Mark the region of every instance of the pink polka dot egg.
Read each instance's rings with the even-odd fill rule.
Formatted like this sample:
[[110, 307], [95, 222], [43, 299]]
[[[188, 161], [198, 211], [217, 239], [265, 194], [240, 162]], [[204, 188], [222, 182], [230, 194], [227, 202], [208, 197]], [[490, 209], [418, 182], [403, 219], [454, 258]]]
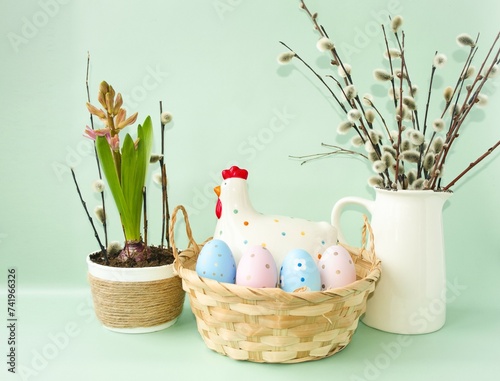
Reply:
[[318, 262], [318, 267], [320, 272], [321, 282], [321, 290], [324, 291], [330, 289], [347, 286], [348, 285], [356, 280], [356, 273], [355, 266], [349, 253], [345, 248], [339, 245], [334, 245], [327, 248]]
[[236, 284], [242, 286], [260, 288], [272, 288], [276, 287], [278, 279], [278, 274], [276, 264], [273, 256], [265, 247], [258, 245], [251, 245], [243, 251], [242, 256], [238, 264], [236, 274]]

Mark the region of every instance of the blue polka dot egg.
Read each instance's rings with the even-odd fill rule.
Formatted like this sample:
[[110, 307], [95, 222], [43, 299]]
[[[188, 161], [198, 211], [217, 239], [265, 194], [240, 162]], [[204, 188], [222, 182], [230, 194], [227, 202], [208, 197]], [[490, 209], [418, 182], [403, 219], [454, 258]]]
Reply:
[[283, 260], [280, 272], [280, 288], [287, 292], [302, 291], [321, 291], [321, 279], [319, 270], [313, 258], [307, 251], [300, 249], [294, 249], [287, 253], [287, 254]]
[[216, 280], [217, 281], [227, 283], [235, 283], [236, 273], [236, 264], [232, 253], [228, 245], [223, 241], [218, 239], [214, 239], [209, 241], [205, 244], [200, 252], [196, 265], [196, 271], [199, 276]]

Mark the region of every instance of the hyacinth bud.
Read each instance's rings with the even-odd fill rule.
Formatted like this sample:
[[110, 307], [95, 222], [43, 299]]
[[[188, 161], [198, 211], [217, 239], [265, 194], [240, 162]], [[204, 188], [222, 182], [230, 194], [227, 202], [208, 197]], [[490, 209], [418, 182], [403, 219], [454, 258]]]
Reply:
[[344, 135], [348, 133], [353, 126], [353, 123], [350, 121], [344, 121], [340, 123], [337, 128], [337, 133]]
[[346, 64], [344, 63], [343, 65], [339, 65], [337, 70], [340, 77], [345, 78], [349, 75], [351, 74], [352, 67], [350, 66], [352, 65]]
[[277, 59], [278, 63], [282, 65], [288, 64], [293, 58], [296, 54], [293, 52], [284, 52], [279, 55]]
[[103, 207], [99, 205], [100, 206], [96, 206], [94, 210], [94, 213], [97, 219], [102, 223], [104, 223], [106, 219], [105, 216], [104, 208]]
[[348, 120], [353, 123], [359, 121], [362, 115], [360, 111], [357, 109], [352, 109], [348, 111], [347, 116]]
[[120, 253], [121, 252], [123, 248], [121, 244], [120, 243], [116, 241], [113, 241], [108, 244], [107, 251], [109, 255], [116, 255]]
[[436, 154], [440, 153], [444, 146], [444, 142], [443, 138], [439, 137], [436, 137], [433, 142], [432, 145], [432, 149]]
[[372, 124], [374, 121], [376, 117], [376, 114], [374, 110], [372, 109], [367, 109], [365, 112], [365, 119], [366, 119], [368, 123]]
[[165, 111], [161, 113], [161, 122], [163, 125], [167, 124], [172, 121], [173, 117], [171, 113], [167, 111]]
[[422, 145], [424, 142], [425, 138], [422, 132], [421, 132], [417, 130], [413, 129], [408, 132], [408, 137], [410, 141], [413, 145], [418, 146]]
[[355, 147], [359, 147], [363, 145], [364, 143], [363, 139], [358, 135], [356, 135], [351, 138], [351, 144]]
[[464, 33], [457, 36], [456, 40], [459, 46], [467, 46], [472, 48], [475, 47], [475, 41], [467, 34]]
[[372, 167], [373, 171], [377, 173], [383, 173], [387, 168], [384, 161], [380, 160], [377, 160], [373, 162]]
[[101, 193], [104, 191], [105, 187], [104, 183], [102, 180], [98, 179], [99, 180], [95, 180], [92, 184], [92, 189], [97, 193]]
[[434, 131], [436, 132], [440, 132], [444, 130], [445, 124], [444, 120], [440, 118], [434, 120], [432, 126]]
[[406, 151], [402, 151], [400, 155], [400, 159], [412, 163], [418, 163], [420, 159], [420, 154], [418, 151], [414, 150], [404, 150]]
[[409, 96], [405, 96], [404, 98], [403, 96], [403, 104], [408, 107], [408, 109], [413, 111], [417, 109], [417, 105], [414, 98]]
[[343, 94], [344, 93], [347, 100], [349, 101], [353, 99], [357, 96], [357, 91], [354, 85], [348, 85], [350, 86], [346, 86], [343, 90]]
[[321, 37], [317, 42], [316, 46], [319, 51], [324, 52], [334, 49], [334, 45], [332, 41], [329, 38], [325, 37]]
[[375, 69], [373, 73], [375, 79], [379, 81], [389, 81], [393, 79], [393, 77], [390, 73], [385, 70], [381, 69]]
[[368, 179], [368, 184], [373, 187], [383, 187], [383, 179], [379, 176], [373, 176]]
[[447, 60], [447, 56], [441, 53], [437, 53], [434, 57], [433, 62], [433, 66], [437, 68], [442, 68], [444, 67]]
[[391, 21], [391, 28], [394, 33], [396, 33], [399, 29], [403, 23], [403, 19], [400, 15], [396, 15]]

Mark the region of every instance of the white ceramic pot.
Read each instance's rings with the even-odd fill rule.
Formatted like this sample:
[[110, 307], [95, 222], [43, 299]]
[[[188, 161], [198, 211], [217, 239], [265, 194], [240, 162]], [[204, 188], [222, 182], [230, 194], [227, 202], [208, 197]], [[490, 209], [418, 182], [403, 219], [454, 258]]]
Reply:
[[375, 202], [357, 197], [346, 197], [336, 203], [332, 212], [332, 224], [338, 228], [339, 240], [345, 243], [340, 224], [340, 217], [344, 208], [350, 204], [359, 205], [367, 209], [371, 216], [371, 224], [374, 236], [375, 251], [382, 264], [382, 274], [375, 292], [368, 301], [366, 313], [362, 320], [366, 325], [388, 332], [404, 334], [417, 334], [428, 333], [438, 330], [445, 324], [446, 310], [446, 287], [445, 256], [442, 219], [443, 205], [452, 193], [427, 190], [401, 190], [395, 191], [375, 188], [376, 195]]
[[87, 260], [89, 280], [96, 314], [104, 327], [112, 331], [124, 333], [148, 333], [168, 328], [174, 324], [183, 307], [184, 295], [181, 284], [181, 280], [174, 273], [173, 264], [160, 266], [140, 268], [122, 268], [106, 266], [94, 263], [88, 255]]

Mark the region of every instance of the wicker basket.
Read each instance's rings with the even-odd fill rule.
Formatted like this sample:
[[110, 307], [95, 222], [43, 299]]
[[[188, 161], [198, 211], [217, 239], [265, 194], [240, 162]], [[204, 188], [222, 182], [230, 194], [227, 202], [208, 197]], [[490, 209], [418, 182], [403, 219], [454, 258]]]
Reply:
[[[234, 359], [270, 363], [292, 363], [316, 360], [331, 356], [347, 346], [358, 324], [359, 318], [365, 311], [368, 295], [374, 291], [376, 282], [381, 274], [380, 263], [373, 250], [373, 238], [370, 227], [366, 219], [363, 231], [361, 248], [346, 247], [354, 261], [358, 280], [346, 287], [320, 292], [303, 292], [289, 293], [277, 288], [253, 288], [224, 283], [198, 276], [195, 270], [196, 261], [202, 245], [198, 245], [193, 239], [186, 210], [180, 205], [173, 212], [170, 227], [170, 238], [176, 260], [174, 265], [189, 298], [192, 311], [196, 318], [198, 330], [208, 348]], [[187, 249], [181, 252], [177, 251], [173, 234], [178, 210], [183, 212], [186, 226], [186, 232], [190, 243]], [[366, 249], [366, 234], [370, 235], [370, 250]]]

